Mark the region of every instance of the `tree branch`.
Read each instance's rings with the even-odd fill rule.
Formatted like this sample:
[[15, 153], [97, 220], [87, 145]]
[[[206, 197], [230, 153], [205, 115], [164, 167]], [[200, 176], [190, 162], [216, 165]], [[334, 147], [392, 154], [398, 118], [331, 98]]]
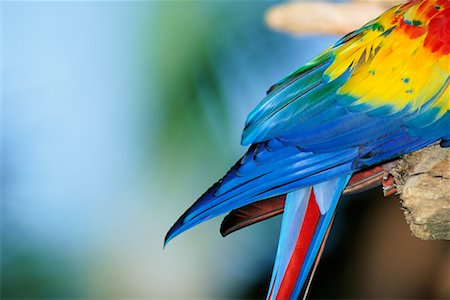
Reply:
[[404, 156], [398, 163], [397, 167], [391, 171], [395, 180], [397, 192], [400, 193], [401, 202], [407, 223], [409, 224], [412, 232], [415, 236], [425, 240], [443, 239], [450, 240], [450, 148], [442, 148], [438, 145], [434, 145]]

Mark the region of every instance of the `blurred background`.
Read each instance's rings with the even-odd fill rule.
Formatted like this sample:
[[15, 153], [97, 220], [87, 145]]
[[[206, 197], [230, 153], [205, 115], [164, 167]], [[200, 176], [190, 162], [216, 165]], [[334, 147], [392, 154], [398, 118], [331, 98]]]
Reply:
[[[274, 4], [270, 2], [5, 2], [1, 3], [2, 122], [1, 139], [1, 299], [95, 298], [202, 299], [263, 299], [268, 286], [281, 220], [279, 216], [223, 238], [219, 235], [220, 218], [209, 221], [176, 238], [163, 250], [163, 237], [175, 220], [246, 151], [238, 142], [246, 116], [265, 94], [267, 88], [337, 40], [337, 36], [314, 35], [295, 37], [272, 31], [264, 25], [264, 12]], [[382, 198], [381, 188], [343, 200], [339, 208], [337, 218], [311, 290], [311, 298], [448, 298], [450, 275], [449, 243], [439, 241], [425, 242], [411, 236], [396, 197]]]

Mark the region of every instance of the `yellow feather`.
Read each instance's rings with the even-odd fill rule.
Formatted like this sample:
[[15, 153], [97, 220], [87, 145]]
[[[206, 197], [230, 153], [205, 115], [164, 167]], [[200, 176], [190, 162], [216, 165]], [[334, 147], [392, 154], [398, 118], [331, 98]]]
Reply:
[[[389, 35], [385, 35], [377, 29], [381, 28], [384, 32], [390, 25], [397, 8], [393, 8], [380, 18], [368, 24], [365, 30], [334, 50], [335, 54], [335, 60], [324, 73], [330, 77], [330, 81], [334, 80], [350, 68], [353, 72], [345, 84], [337, 92], [342, 95], [350, 95], [357, 99], [356, 104], [365, 103], [374, 106], [391, 105], [395, 110], [399, 110], [410, 104], [413, 110], [420, 109], [425, 103], [442, 89], [445, 89], [433, 104], [440, 109], [440, 115], [450, 109], [449, 96], [449, 90], [446, 86], [449, 75], [450, 63], [449, 55], [442, 55], [432, 52], [423, 46], [425, 35], [412, 38], [400, 30], [393, 29]], [[415, 11], [405, 14], [405, 18], [415, 18]]]

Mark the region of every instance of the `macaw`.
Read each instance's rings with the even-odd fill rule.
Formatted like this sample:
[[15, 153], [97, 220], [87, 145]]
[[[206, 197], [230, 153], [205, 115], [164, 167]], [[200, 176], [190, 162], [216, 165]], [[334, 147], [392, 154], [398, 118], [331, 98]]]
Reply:
[[334, 45], [270, 88], [266, 96], [248, 116], [242, 136], [242, 144], [250, 146], [244, 156], [229, 170], [227, 174], [210, 188], [180, 217], [167, 234], [165, 244], [180, 233], [206, 220], [231, 211], [222, 224], [221, 231], [223, 235], [278, 214], [283, 213], [280, 237], [271, 280], [267, 295], [268, 299], [293, 299], [306, 295], [333, 220], [338, 202], [343, 192], [360, 190], [378, 183], [385, 169], [382, 165], [402, 155], [439, 142], [443, 146], [450, 146], [450, 0], [413, 0], [392, 8], [361, 28], [345, 36]]

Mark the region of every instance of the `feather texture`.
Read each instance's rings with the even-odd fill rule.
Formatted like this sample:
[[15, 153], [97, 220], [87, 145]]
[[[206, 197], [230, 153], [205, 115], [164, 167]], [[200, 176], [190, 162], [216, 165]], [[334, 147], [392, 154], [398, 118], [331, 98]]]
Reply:
[[[439, 141], [446, 147], [450, 136], [450, 0], [415, 0], [392, 8], [376, 19], [346, 36], [324, 52], [270, 88], [267, 95], [248, 116], [242, 136], [242, 144], [250, 146], [247, 152], [230, 170], [227, 174], [200, 197], [175, 223], [166, 236], [165, 243], [182, 232], [217, 215], [244, 207], [245, 214], [236, 219], [251, 224], [254, 216], [259, 220], [284, 211], [281, 237], [268, 298], [287, 296], [294, 297], [306, 290], [306, 284], [311, 278], [332, 219], [340, 196], [352, 174]], [[246, 205], [266, 199], [276, 200], [271, 211]], [[279, 208], [280, 203], [284, 203], [283, 209]]]
[[[221, 225], [220, 231], [223, 237], [224, 236], [251, 225], [283, 213], [286, 199], [286, 195], [281, 195], [275, 197], [255, 202], [232, 211], [225, 217]], [[353, 175], [343, 193], [343, 195], [363, 192], [382, 185], [383, 178], [386, 171], [384, 166], [377, 166], [354, 174]]]
[[268, 295], [268, 299], [294, 299], [298, 297], [302, 291], [307, 292], [303, 287], [309, 277], [316, 258], [323, 243], [326, 234], [331, 224], [337, 204], [341, 194], [349, 180], [350, 175], [339, 178], [318, 184], [311, 188], [301, 189], [287, 195], [277, 254]]

